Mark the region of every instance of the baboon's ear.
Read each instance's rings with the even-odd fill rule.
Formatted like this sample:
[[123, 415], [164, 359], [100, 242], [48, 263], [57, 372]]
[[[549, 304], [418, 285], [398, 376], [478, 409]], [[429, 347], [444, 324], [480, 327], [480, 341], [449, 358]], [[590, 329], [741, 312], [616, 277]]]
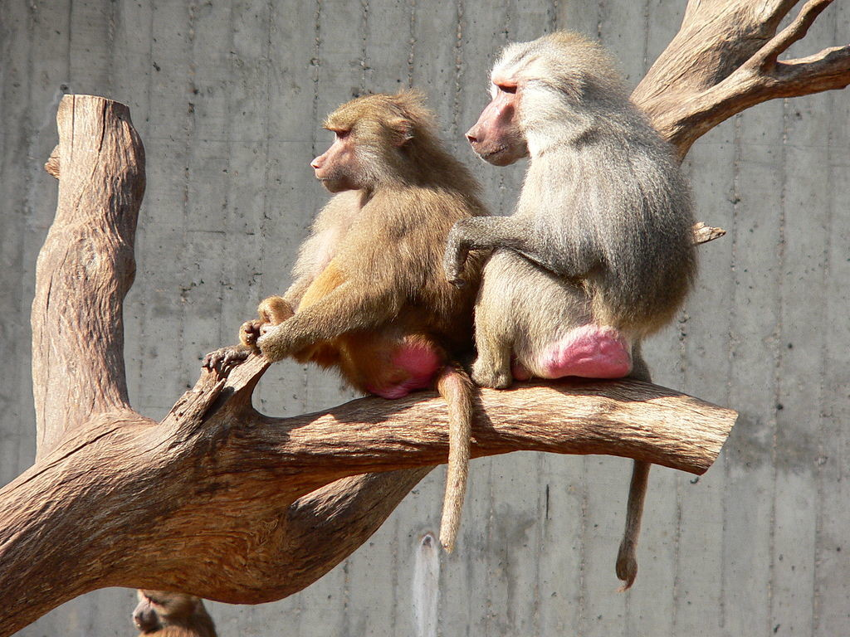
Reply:
[[414, 137], [413, 123], [407, 118], [398, 117], [389, 121], [389, 126], [392, 131], [392, 142], [395, 146], [399, 147], [403, 146]]

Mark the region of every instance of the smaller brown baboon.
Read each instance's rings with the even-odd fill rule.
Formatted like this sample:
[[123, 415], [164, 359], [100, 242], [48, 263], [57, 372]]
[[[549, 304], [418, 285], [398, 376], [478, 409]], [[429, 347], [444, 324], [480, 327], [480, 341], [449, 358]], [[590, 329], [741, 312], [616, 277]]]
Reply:
[[478, 186], [468, 170], [441, 146], [432, 116], [416, 91], [403, 91], [396, 95], [367, 95], [342, 105], [326, 119], [325, 127], [336, 135], [331, 147], [310, 164], [326, 189], [335, 194], [317, 216], [310, 235], [301, 245], [294, 271], [294, 282], [283, 297], [271, 297], [259, 304], [259, 319], [244, 323], [240, 331], [240, 345], [208, 354], [203, 365], [213, 368], [244, 358], [251, 349], [257, 349], [272, 362], [288, 357], [338, 370], [347, 383], [359, 390], [393, 400], [416, 390], [436, 388], [449, 406], [449, 459], [440, 540], [449, 552], [456, 540], [467, 480], [470, 447], [473, 386], [460, 362], [472, 355], [472, 310], [478, 285], [481, 257], [475, 254], [458, 271], [470, 284], [461, 290], [444, 280], [441, 263], [448, 233], [456, 221], [487, 214], [478, 197]]
[[213, 621], [200, 598], [188, 594], [142, 589], [138, 589], [137, 594], [139, 602], [133, 612], [132, 619], [136, 627], [141, 631], [139, 637], [217, 637]]

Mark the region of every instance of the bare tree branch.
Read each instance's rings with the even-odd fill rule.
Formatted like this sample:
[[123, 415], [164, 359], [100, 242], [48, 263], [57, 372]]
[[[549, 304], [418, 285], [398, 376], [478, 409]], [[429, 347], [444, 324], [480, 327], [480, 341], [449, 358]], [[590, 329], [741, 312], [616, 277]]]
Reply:
[[[447, 461], [447, 406], [431, 391], [394, 401], [366, 397], [325, 412], [282, 419], [264, 417], [249, 406], [250, 393], [268, 364], [256, 356], [238, 367], [223, 383], [213, 374], [205, 374], [159, 425], [130, 411], [101, 414], [65, 439], [33, 467], [0, 491], [0, 590], [8, 591], [0, 608], [0, 635], [9, 635], [61, 602], [104, 585], [181, 590], [232, 603], [255, 603], [279, 599], [306, 587], [355, 550], [380, 524], [412, 486], [435, 464]], [[637, 458], [701, 475], [714, 461], [734, 422], [735, 413], [673, 391], [637, 381], [577, 382], [526, 385], [510, 391], [482, 390], [475, 411], [473, 457], [529, 450], [576, 454], [606, 454]], [[351, 475], [392, 470], [383, 481], [379, 475]]]
[[829, 49], [813, 56], [796, 60], [778, 61], [778, 56], [804, 37], [813, 22], [833, 0], [809, 0], [791, 23], [776, 36], [776, 30], [781, 20], [797, 2], [721, 0], [706, 2], [691, 0], [680, 31], [635, 90], [631, 98], [649, 114], [658, 130], [677, 147], [682, 158], [700, 136], [730, 117], [754, 105], [773, 99], [800, 96], [833, 89], [841, 89], [850, 84], [850, 52], [846, 46]]
[[793, 91], [794, 95], [811, 94], [828, 90], [845, 88], [850, 82], [850, 45], [846, 45], [827, 49], [808, 57], [778, 62], [772, 75], [777, 81], [789, 91]]
[[693, 226], [694, 240], [694, 245], [700, 245], [714, 240], [726, 235], [726, 231], [722, 228], [709, 226], [702, 222], [698, 222]]
[[[135, 268], [133, 249], [137, 217], [145, 187], [144, 148], [130, 121], [129, 109], [121, 103], [88, 96], [65, 96], [57, 114], [60, 141], [45, 168], [57, 177], [61, 166], [60, 193], [56, 216], [39, 256], [36, 275], [37, 283], [32, 314], [32, 364], [37, 433], [37, 459], [68, 431], [75, 430], [95, 414], [129, 408], [123, 358], [123, 300], [134, 280]], [[94, 299], [92, 289], [83, 282], [102, 284]], [[81, 107], [86, 116], [75, 120], [73, 115]]]
[[810, 0], [803, 7], [797, 17], [784, 29], [753, 56], [753, 62], [760, 70], [769, 72], [776, 62], [779, 56], [786, 51], [792, 45], [803, 38], [820, 13], [832, 4], [833, 0]]

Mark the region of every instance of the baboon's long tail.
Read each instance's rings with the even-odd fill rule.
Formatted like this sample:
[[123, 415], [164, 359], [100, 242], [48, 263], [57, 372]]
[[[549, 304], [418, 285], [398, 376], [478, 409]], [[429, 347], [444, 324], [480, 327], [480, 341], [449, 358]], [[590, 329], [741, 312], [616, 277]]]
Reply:
[[630, 588], [635, 580], [638, 569], [636, 554], [641, 522], [651, 463], [635, 460], [634, 463], [628, 499], [626, 524], [623, 538], [619, 548], [616, 564], [616, 573], [618, 578], [623, 581], [620, 591], [624, 591]]
[[470, 451], [471, 428], [473, 408], [473, 384], [467, 373], [458, 365], [449, 363], [441, 373], [437, 381], [437, 391], [447, 401], [449, 420], [449, 450], [447, 476], [440, 533], [440, 541], [447, 552], [451, 552], [455, 545], [459, 529], [462, 508], [467, 487]]
[[[627, 505], [627, 516], [624, 534], [619, 549], [615, 568], [617, 576], [623, 583], [619, 590], [623, 592], [629, 589], [635, 581], [638, 570], [636, 554], [646, 493], [648, 486], [648, 480], [651, 464], [646, 462], [634, 460]], [[651, 382], [651, 373], [642, 355], [641, 344], [638, 340], [633, 349], [633, 369], [628, 377], [647, 382]]]

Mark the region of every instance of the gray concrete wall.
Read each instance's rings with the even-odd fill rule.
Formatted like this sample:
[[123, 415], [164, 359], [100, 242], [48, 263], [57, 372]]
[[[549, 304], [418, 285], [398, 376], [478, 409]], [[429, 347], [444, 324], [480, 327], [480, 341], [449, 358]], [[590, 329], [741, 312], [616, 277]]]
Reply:
[[[848, 323], [850, 152], [850, 93], [832, 93], [759, 106], [715, 129], [695, 146], [687, 159], [701, 219], [729, 230], [727, 237], [701, 248], [702, 268], [696, 291], [676, 324], [650, 342], [648, 356], [658, 382], [737, 409], [742, 416], [717, 464], [701, 479], [664, 469], [654, 469], [640, 553], [640, 575], [633, 591], [619, 595], [612, 568], [623, 519], [630, 463], [622, 459], [521, 454], [474, 461], [460, 547], [450, 558], [419, 550], [420, 537], [439, 524], [443, 471], [436, 471], [412, 493], [368, 544], [313, 587], [282, 602], [255, 607], [211, 604], [222, 637], [268, 635], [293, 637], [438, 635], [453, 636], [850, 635], [850, 327]], [[426, 92], [454, 149], [480, 176], [494, 211], [510, 212], [523, 168], [497, 170], [475, 161], [461, 136], [485, 102], [486, 72], [499, 45], [565, 26], [598, 37], [618, 55], [633, 86], [677, 30], [685, 0], [454, 0], [319, 0], [309, 2], [256, 0], [2, 0], [0, 11], [0, 355], [0, 485], [30, 465], [34, 455], [29, 318], [36, 257], [54, 212], [57, 184], [40, 168], [56, 141], [55, 108], [64, 92], [101, 94], [129, 104], [147, 150], [148, 185], [137, 241], [138, 277], [126, 305], [128, 375], [133, 404], [143, 414], [159, 418], [197, 377], [201, 354], [231, 340], [260, 298], [286, 288], [293, 257], [315, 210], [326, 198], [307, 163], [330, 141], [319, 122], [330, 109], [361, 91], [390, 91], [413, 84]], [[20, 632], [21, 636], [131, 635], [132, 592], [113, 588], [76, 599]], [[261, 410], [283, 416], [331, 406], [351, 397], [334, 376], [286, 362], [270, 369], [257, 393]], [[850, 8], [836, 2], [793, 52], [807, 53], [847, 40]], [[425, 613], [424, 632], [414, 627], [414, 607]]]

